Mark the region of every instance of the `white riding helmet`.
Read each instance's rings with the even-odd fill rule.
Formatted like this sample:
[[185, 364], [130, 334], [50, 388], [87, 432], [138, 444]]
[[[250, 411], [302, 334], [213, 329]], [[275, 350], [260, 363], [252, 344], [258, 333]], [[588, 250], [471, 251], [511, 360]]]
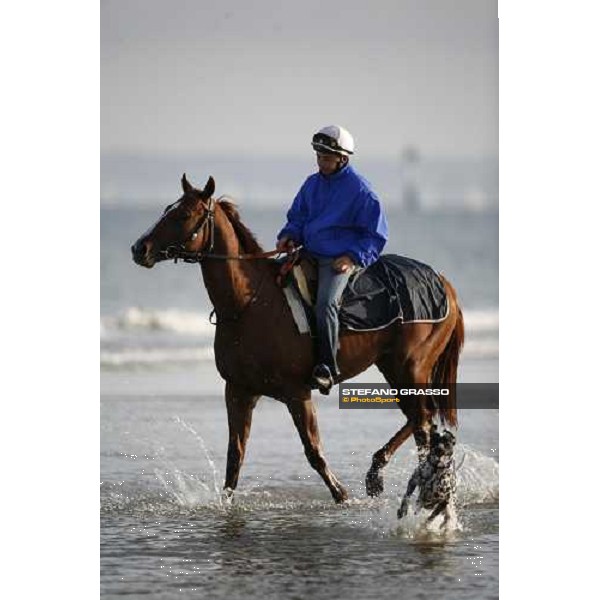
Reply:
[[336, 125], [331, 125], [321, 128], [318, 132], [313, 135], [312, 142], [312, 146], [314, 150], [328, 153], [332, 153], [347, 156], [354, 154], [354, 140], [351, 134], [343, 127]]

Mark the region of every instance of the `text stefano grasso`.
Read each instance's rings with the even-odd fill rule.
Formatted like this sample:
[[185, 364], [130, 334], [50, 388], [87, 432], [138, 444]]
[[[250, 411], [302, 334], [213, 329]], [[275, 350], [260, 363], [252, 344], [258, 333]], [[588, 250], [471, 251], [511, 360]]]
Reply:
[[368, 396], [392, 396], [421, 395], [450, 395], [450, 388], [404, 388], [400, 389], [392, 388], [345, 388], [340, 391], [344, 395], [350, 395], [352, 394]]

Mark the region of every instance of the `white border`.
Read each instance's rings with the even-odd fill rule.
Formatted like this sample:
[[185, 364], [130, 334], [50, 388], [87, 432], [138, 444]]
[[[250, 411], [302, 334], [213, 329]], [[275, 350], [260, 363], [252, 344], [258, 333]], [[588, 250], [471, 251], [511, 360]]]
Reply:
[[595, 312], [598, 245], [598, 219], [595, 209], [600, 197], [598, 180], [599, 94], [597, 80], [599, 48], [598, 36], [599, 8], [596, 2], [531, 2], [501, 0], [500, 9], [500, 311], [501, 452], [500, 553], [502, 598], [544, 597], [563, 598], [593, 597], [596, 587], [596, 534], [594, 509], [584, 500], [592, 468], [587, 459], [595, 456], [598, 404], [593, 375], [598, 371], [598, 329], [586, 315]]
[[2, 398], [4, 434], [1, 438], [3, 462], [3, 597], [79, 599], [97, 597], [99, 589], [99, 468], [99, 362], [98, 333], [99, 297], [99, 4], [69, 0], [48, 3], [37, 0], [3, 6], [1, 51], [3, 86], [1, 124], [3, 148], [2, 211], [3, 280], [2, 305], [3, 389]]

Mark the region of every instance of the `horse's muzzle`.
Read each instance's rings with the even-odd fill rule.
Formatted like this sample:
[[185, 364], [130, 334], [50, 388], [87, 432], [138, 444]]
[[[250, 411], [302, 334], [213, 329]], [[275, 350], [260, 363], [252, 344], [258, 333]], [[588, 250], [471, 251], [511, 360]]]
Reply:
[[131, 246], [132, 257], [135, 263], [148, 268], [152, 268], [156, 261], [152, 251], [152, 244], [148, 241], [141, 238]]

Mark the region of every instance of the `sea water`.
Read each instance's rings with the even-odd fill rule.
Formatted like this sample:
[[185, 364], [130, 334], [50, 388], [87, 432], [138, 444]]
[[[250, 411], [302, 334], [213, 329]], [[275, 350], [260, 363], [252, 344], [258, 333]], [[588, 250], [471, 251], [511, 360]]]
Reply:
[[[165, 263], [147, 271], [131, 262], [129, 246], [161, 213], [156, 209], [113, 208], [102, 210], [101, 286], [101, 588], [104, 599], [122, 596], [156, 598], [207, 597], [212, 598], [496, 598], [498, 594], [498, 410], [461, 411], [458, 433], [458, 528], [449, 532], [426, 526], [422, 517], [412, 514], [399, 523], [395, 512], [417, 459], [413, 441], [405, 443], [385, 470], [385, 492], [377, 500], [365, 496], [364, 478], [373, 455], [405, 422], [399, 410], [338, 410], [336, 396], [315, 395], [324, 450], [330, 466], [349, 491], [350, 501], [337, 507], [317, 473], [310, 468], [286, 407], [270, 398], [261, 399], [256, 409], [245, 461], [233, 503], [226, 502], [221, 494], [227, 447], [227, 425], [222, 382], [215, 369], [212, 345], [214, 329], [208, 320], [210, 306], [197, 265]], [[465, 314], [466, 342], [459, 372], [459, 381], [490, 382], [498, 381], [498, 213], [464, 212], [412, 214], [388, 212], [391, 236], [386, 251], [404, 254], [428, 263], [445, 274], [457, 289]], [[242, 218], [267, 249], [271, 249], [286, 212], [282, 210], [241, 208]], [[384, 381], [375, 369], [362, 375], [363, 381]]]

